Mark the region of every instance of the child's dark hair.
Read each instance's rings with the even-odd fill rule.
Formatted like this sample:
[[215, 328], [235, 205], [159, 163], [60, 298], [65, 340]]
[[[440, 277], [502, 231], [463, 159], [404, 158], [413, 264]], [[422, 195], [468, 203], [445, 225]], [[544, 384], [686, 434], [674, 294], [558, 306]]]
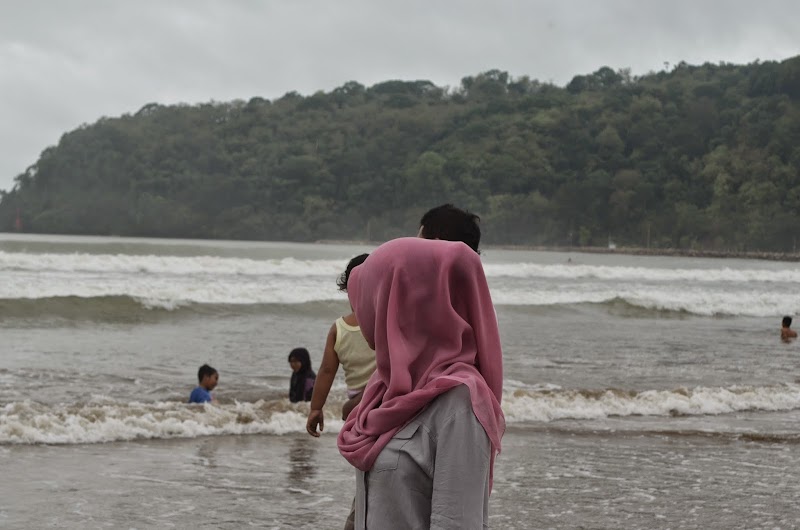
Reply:
[[782, 326], [785, 327], [790, 327], [792, 323], [792, 317], [790, 316], [784, 316], [782, 320]]
[[480, 254], [479, 248], [481, 233], [479, 225], [480, 217], [470, 212], [458, 208], [449, 203], [432, 208], [421, 217], [420, 224], [422, 231], [422, 236], [426, 239], [435, 239], [464, 242], [477, 253]]
[[288, 357], [288, 361], [291, 362], [295, 360], [301, 363], [300, 374], [311, 370], [311, 364], [310, 355], [307, 349], [303, 347], [293, 348], [290, 353]]
[[348, 264], [345, 270], [339, 277], [336, 282], [338, 287], [340, 291], [347, 292], [347, 284], [351, 271], [357, 266], [361, 264], [366, 260], [369, 255], [365, 253], [357, 256], [351, 259]]
[[207, 364], [204, 364], [199, 368], [198, 373], [198, 381], [202, 383], [203, 379], [208, 376], [212, 376], [217, 373], [217, 370]]

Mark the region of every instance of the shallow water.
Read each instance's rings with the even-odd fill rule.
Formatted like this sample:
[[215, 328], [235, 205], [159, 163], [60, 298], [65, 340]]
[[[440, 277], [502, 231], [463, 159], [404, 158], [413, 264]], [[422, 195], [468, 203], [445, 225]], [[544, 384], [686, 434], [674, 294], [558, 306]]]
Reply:
[[[0, 454], [0, 459], [6, 480], [0, 490], [0, 525], [5, 528], [58, 527], [81, 528], [340, 528], [347, 515], [354, 490], [353, 471], [336, 452], [334, 436], [324, 436], [318, 440], [299, 434], [280, 436], [216, 436], [199, 438], [65, 446], [6, 446]], [[795, 445], [761, 443], [688, 435], [594, 432], [568, 426], [564, 429], [512, 428], [504, 439], [505, 450], [497, 462], [495, 488], [490, 500], [490, 523], [492, 528], [792, 528], [800, 525], [796, 502], [800, 495], [800, 453]]]
[[[288, 350], [305, 344], [317, 365], [328, 328], [347, 305], [333, 282], [350, 257], [368, 249], [356, 246], [15, 236], [0, 236], [0, 335], [3, 345], [0, 369], [0, 528], [244, 528], [340, 528], [354, 491], [352, 471], [335, 449], [336, 411], [344, 399], [344, 382], [337, 381], [326, 408], [326, 434], [317, 441], [304, 434], [306, 404], [287, 404]], [[800, 268], [795, 264], [756, 261], [564, 254], [486, 249], [482, 257], [497, 307], [504, 349], [506, 379], [503, 406], [509, 425], [490, 503], [490, 521], [495, 528], [800, 528], [797, 478], [800, 474], [800, 392], [797, 343], [783, 344], [777, 339], [780, 316], [800, 312]], [[219, 406], [189, 406], [184, 403], [204, 361], [220, 369]]]

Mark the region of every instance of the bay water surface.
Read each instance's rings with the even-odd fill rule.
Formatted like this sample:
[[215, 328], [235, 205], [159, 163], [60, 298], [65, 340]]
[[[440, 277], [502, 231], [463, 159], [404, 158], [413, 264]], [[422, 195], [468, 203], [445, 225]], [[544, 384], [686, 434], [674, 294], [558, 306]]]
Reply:
[[[288, 351], [305, 345], [318, 366], [328, 328], [349, 307], [334, 283], [349, 259], [371, 246], [16, 235], [0, 233], [0, 528], [341, 528], [354, 493], [354, 472], [335, 449], [345, 388], [340, 374], [326, 406], [326, 430], [319, 440], [304, 432], [307, 404], [288, 403]], [[501, 328], [505, 367], [504, 409], [508, 424], [489, 505], [492, 528], [800, 528], [800, 381], [797, 344], [779, 341], [780, 317], [800, 313], [800, 265], [781, 262], [521, 251], [488, 248], [482, 256]], [[203, 362], [219, 369], [218, 405], [185, 404]]]

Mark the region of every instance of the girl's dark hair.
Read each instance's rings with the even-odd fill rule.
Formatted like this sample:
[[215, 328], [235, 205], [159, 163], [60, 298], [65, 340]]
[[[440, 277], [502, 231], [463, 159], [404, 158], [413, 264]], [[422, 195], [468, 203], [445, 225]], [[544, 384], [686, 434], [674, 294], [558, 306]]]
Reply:
[[357, 266], [361, 264], [366, 260], [369, 255], [365, 253], [357, 256], [351, 259], [348, 264], [345, 271], [340, 275], [336, 282], [338, 287], [340, 291], [347, 292], [347, 285], [351, 271]]
[[310, 355], [307, 349], [302, 347], [300, 347], [292, 350], [287, 358], [290, 363], [293, 359], [300, 362], [301, 364], [300, 372], [303, 373], [311, 370], [311, 364]]

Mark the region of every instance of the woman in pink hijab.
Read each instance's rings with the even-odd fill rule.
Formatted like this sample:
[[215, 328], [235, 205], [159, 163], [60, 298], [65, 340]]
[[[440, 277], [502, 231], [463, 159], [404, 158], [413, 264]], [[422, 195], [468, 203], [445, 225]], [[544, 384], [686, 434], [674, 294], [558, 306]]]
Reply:
[[505, 424], [500, 404], [502, 392], [502, 355], [496, 316], [479, 256], [464, 243], [404, 237], [381, 245], [364, 263], [353, 270], [348, 285], [349, 299], [366, 340], [376, 353], [377, 368], [366, 386], [361, 403], [348, 418], [337, 439], [340, 453], [357, 469], [356, 500], [356, 528], [382, 529], [393, 528], [481, 529], [487, 527], [487, 510], [495, 454], [499, 452]]

